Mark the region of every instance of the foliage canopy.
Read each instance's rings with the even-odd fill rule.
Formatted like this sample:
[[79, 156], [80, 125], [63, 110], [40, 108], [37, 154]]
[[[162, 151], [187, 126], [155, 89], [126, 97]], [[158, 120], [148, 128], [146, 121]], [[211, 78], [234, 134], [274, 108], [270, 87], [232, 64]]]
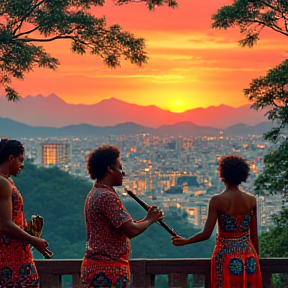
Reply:
[[[91, 14], [91, 8], [94, 6], [103, 6], [106, 0], [1, 0], [0, 5], [0, 86], [3, 86], [8, 100], [16, 100], [20, 98], [20, 94], [10, 86], [12, 78], [24, 79], [24, 74], [33, 70], [37, 67], [43, 67], [55, 70], [59, 64], [59, 61], [44, 49], [39, 43], [49, 42], [53, 41], [66, 39], [71, 40], [71, 48], [72, 52], [80, 54], [90, 53], [101, 57], [106, 65], [111, 68], [115, 68], [120, 66], [121, 57], [139, 66], [147, 62], [147, 58], [144, 39], [135, 37], [132, 33], [125, 31], [117, 24], [107, 28], [105, 17], [98, 18]], [[173, 8], [177, 6], [176, 0], [146, 0], [147, 5], [150, 10], [154, 9], [155, 5], [160, 6], [165, 4]], [[139, 2], [131, 0], [116, 0], [115, 5], [121, 5], [130, 2]]]
[[213, 28], [224, 29], [239, 27], [243, 38], [238, 42], [242, 46], [252, 47], [259, 40], [259, 36], [263, 28], [269, 28], [276, 32], [286, 36], [288, 36], [288, 2], [285, 0], [234, 0], [232, 4], [221, 7], [212, 17], [213, 22], [212, 26]]

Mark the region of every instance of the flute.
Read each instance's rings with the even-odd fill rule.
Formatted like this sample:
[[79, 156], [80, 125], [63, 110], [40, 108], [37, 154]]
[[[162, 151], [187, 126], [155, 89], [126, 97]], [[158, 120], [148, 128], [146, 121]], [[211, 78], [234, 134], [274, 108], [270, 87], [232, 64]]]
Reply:
[[[141, 199], [137, 196], [131, 191], [125, 188], [125, 190], [129, 196], [135, 200], [139, 204], [140, 204], [147, 212], [150, 206], [145, 202], [145, 201]], [[161, 225], [163, 227], [173, 236], [177, 236], [177, 234], [174, 230], [174, 229], [169, 227], [163, 220], [159, 220], [157, 223]]]

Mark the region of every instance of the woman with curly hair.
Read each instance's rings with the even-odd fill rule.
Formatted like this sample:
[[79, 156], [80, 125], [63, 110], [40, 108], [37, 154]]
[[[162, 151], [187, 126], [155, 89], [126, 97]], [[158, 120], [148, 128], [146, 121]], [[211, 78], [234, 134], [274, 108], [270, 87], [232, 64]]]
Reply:
[[219, 167], [220, 179], [224, 182], [226, 189], [221, 193], [212, 197], [209, 204], [208, 215], [203, 231], [187, 239], [178, 236], [172, 237], [172, 243], [176, 246], [180, 246], [195, 243], [209, 239], [213, 231], [216, 222], [218, 222], [218, 234], [216, 240], [216, 244], [211, 261], [211, 288], [249, 288], [262, 288], [261, 272], [259, 263], [258, 250], [257, 223], [256, 200], [255, 196], [239, 188], [239, 184], [247, 180], [249, 173], [249, 166], [245, 159], [239, 156], [232, 155], [222, 157], [219, 163]]
[[96, 182], [86, 198], [84, 210], [85, 216], [87, 241], [86, 252], [81, 268], [81, 277], [82, 283], [85, 288], [91, 287], [112, 288], [125, 288], [129, 286], [130, 280], [130, 269], [128, 261], [131, 249], [130, 239], [142, 233], [152, 224], [163, 218], [162, 213], [157, 207], [150, 207], [145, 218], [139, 221], [134, 221], [128, 212], [122, 204], [113, 186], [121, 186], [124, 174], [120, 158], [120, 152], [118, 148], [114, 146], [106, 145], [95, 149], [88, 155], [86, 164], [88, 173], [91, 179]]

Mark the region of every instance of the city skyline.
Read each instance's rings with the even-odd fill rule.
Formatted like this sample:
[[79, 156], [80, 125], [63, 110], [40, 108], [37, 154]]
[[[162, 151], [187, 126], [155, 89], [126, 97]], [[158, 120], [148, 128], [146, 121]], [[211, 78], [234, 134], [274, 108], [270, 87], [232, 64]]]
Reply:
[[[87, 181], [91, 182], [85, 168], [85, 160], [88, 152], [95, 146], [106, 144], [116, 145], [121, 151], [121, 161], [127, 176], [123, 180], [123, 187], [118, 187], [119, 193], [124, 193], [123, 188], [127, 187], [133, 190], [145, 200], [161, 205], [165, 210], [165, 214], [176, 213], [181, 218], [185, 213], [191, 223], [197, 227], [203, 227], [206, 218], [208, 202], [212, 195], [220, 193], [224, 186], [219, 177], [217, 168], [219, 156], [229, 153], [241, 155], [248, 161], [250, 168], [250, 175], [246, 183], [242, 183], [241, 188], [248, 191], [253, 191], [253, 185], [255, 178], [263, 170], [263, 157], [271, 145], [260, 136], [253, 135], [242, 137], [223, 137], [223, 133], [215, 137], [196, 137], [170, 136], [162, 137], [146, 134], [139, 134], [135, 135], [108, 135], [100, 137], [91, 137], [39, 138], [32, 138], [26, 137], [21, 139], [26, 147], [27, 158], [37, 166], [52, 167], [56, 166], [62, 170]], [[281, 197], [276, 198], [266, 195], [263, 203], [263, 197], [258, 197], [259, 219], [258, 227], [259, 233], [267, 231], [273, 226], [271, 215], [279, 210], [281, 205]], [[70, 149], [59, 149], [58, 154], [58, 160], [69, 158], [65, 165], [56, 162], [55, 146], [68, 145]], [[47, 156], [53, 161], [47, 162]], [[66, 157], [70, 152], [73, 157]]]
[[91, 12], [97, 16], [106, 16], [108, 25], [119, 24], [126, 30], [146, 39], [147, 51], [149, 58], [149, 63], [140, 68], [124, 61], [121, 68], [115, 69], [109, 69], [104, 66], [100, 57], [87, 55], [83, 56], [70, 53], [70, 43], [64, 40], [47, 43], [43, 45], [52, 55], [58, 58], [61, 64], [56, 72], [45, 69], [37, 69], [33, 72], [26, 74], [24, 81], [13, 80], [13, 85], [23, 96], [40, 94], [47, 95], [55, 93], [68, 103], [77, 104], [93, 104], [112, 97], [128, 102], [146, 106], [151, 105], [175, 112], [180, 112], [198, 107], [217, 106], [221, 104], [237, 107], [248, 103], [242, 92], [249, 84], [253, 78], [265, 75], [268, 70], [281, 62], [286, 55], [284, 37], [266, 29], [262, 31], [259, 43], [252, 49], [239, 47], [238, 41], [242, 38], [237, 28], [226, 31], [211, 29], [211, 15], [223, 6], [232, 1], [222, 0], [206, 2], [199, 1], [193, 2], [186, 0], [179, 1], [179, 7], [174, 10], [167, 7], [157, 7], [155, 11], [149, 12], [143, 3], [132, 3], [118, 7], [110, 0], [102, 7], [93, 8]]

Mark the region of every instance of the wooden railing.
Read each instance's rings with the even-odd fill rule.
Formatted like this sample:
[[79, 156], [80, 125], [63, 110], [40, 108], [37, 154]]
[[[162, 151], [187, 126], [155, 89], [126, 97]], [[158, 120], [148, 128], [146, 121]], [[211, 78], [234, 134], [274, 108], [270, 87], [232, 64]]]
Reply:
[[[210, 275], [210, 259], [172, 259], [134, 259], [130, 260], [132, 276], [132, 288], [153, 288], [155, 284], [155, 275], [168, 275], [168, 287], [179, 288], [183, 288], [187, 287], [188, 279], [188, 274], [194, 274], [193, 287], [201, 287], [210, 288], [211, 284]], [[72, 288], [80, 288], [80, 274], [81, 260], [36, 260], [36, 265], [40, 276], [41, 284], [41, 288], [62, 288], [62, 275], [71, 275], [72, 283]], [[262, 272], [263, 284], [264, 288], [271, 288], [272, 284], [271, 280], [274, 273], [288, 273], [288, 258], [262, 258], [260, 262]]]

